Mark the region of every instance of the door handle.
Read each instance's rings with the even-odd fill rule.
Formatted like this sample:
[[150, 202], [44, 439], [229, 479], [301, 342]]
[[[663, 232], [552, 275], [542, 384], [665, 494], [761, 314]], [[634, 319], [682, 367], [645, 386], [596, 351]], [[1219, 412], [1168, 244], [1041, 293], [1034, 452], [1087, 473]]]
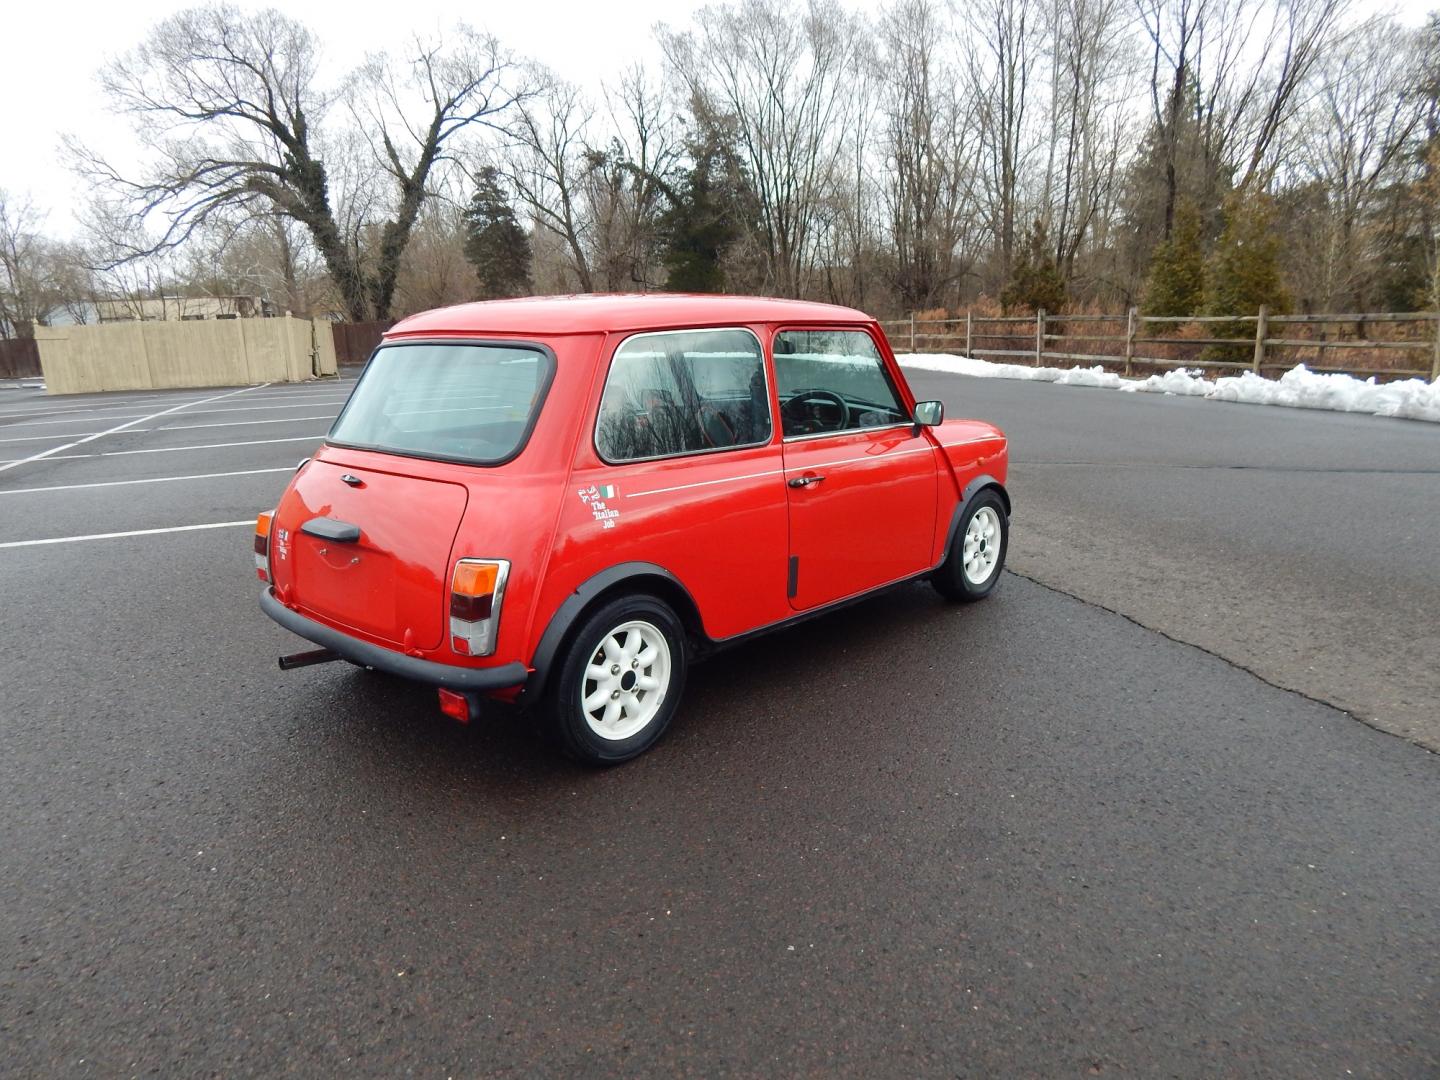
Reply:
[[793, 478], [787, 481], [789, 487], [796, 488], [804, 488], [819, 483], [826, 478], [822, 475], [815, 475], [814, 474]]
[[327, 517], [316, 517], [305, 522], [300, 528], [300, 532], [325, 540], [341, 543], [354, 543], [360, 539], [361, 533], [359, 526]]

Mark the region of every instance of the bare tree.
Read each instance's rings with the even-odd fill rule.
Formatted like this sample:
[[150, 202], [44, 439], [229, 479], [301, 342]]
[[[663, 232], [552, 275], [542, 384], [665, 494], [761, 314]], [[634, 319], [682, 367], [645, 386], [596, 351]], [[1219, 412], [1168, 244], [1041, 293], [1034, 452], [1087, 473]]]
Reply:
[[882, 135], [877, 132], [880, 102], [885, 89], [878, 68], [876, 47], [865, 34], [857, 37], [849, 102], [841, 134], [841, 147], [827, 195], [822, 204], [817, 249], [823, 273], [824, 296], [829, 302], [865, 308], [880, 270], [876, 259], [883, 229], [880, 178], [875, 167], [875, 156], [882, 143]]
[[1238, 119], [1245, 150], [1237, 188], [1243, 191], [1255, 183], [1266, 184], [1283, 152], [1278, 144], [1302, 102], [1302, 90], [1314, 69], [1333, 45], [1339, 22], [1350, 0], [1289, 0], [1266, 7], [1268, 17], [1265, 35], [1268, 49], [1258, 66], [1262, 74], [1249, 82], [1254, 88], [1251, 99], [1230, 103], [1230, 108]]
[[590, 227], [591, 261], [601, 279], [602, 288], [624, 291], [655, 287], [659, 272], [658, 218], [672, 197], [669, 182], [683, 155], [683, 131], [667, 94], [638, 64], [624, 72], [616, 86], [606, 88], [604, 96], [611, 135], [608, 145], [588, 148], [581, 186]]
[[954, 37], [937, 4], [929, 0], [901, 0], [882, 18], [880, 67], [885, 84], [883, 149], [885, 168], [883, 194], [894, 263], [894, 283], [903, 305], [911, 310], [933, 306], [969, 267], [972, 213], [974, 127], [966, 122], [963, 85], [945, 47]]
[[1016, 251], [1022, 198], [1021, 185], [1033, 159], [1036, 143], [1030, 93], [1039, 59], [1038, 34], [1040, 14], [1038, 0], [972, 0], [967, 8], [972, 55], [966, 64], [971, 75], [979, 156], [984, 173], [978, 192], [996, 251], [997, 284], [1008, 280]]
[[1051, 34], [1050, 79], [1052, 84], [1049, 149], [1041, 211], [1047, 219], [1047, 233], [1053, 242], [1055, 262], [1067, 284], [1074, 275], [1076, 258], [1093, 228], [1114, 212], [1121, 166], [1129, 145], [1133, 145], [1133, 128], [1128, 109], [1136, 58], [1129, 32], [1132, 10], [1128, 0], [1054, 0], [1048, 12]]
[[476, 299], [477, 283], [474, 268], [466, 258], [463, 205], [454, 200], [437, 198], [428, 201], [423, 209], [411, 242], [407, 247], [396, 293], [403, 311], [426, 310]]
[[510, 130], [511, 142], [504, 155], [504, 174], [536, 227], [553, 235], [561, 243], [580, 291], [593, 292], [596, 285], [589, 258], [590, 223], [585, 215], [580, 186], [589, 161], [585, 135], [592, 118], [591, 108], [576, 86], [550, 76], [543, 91], [517, 108]]
[[402, 256], [428, 194], [432, 174], [443, 159], [453, 161], [454, 141], [459, 134], [476, 125], [503, 133], [510, 113], [533, 89], [519, 80], [519, 71], [492, 36], [461, 26], [433, 40], [414, 38], [402, 63], [386, 55], [371, 57], [353, 81], [351, 106], [396, 196], [392, 216], [382, 224], [376, 268], [369, 282], [373, 309], [379, 318], [388, 315]]
[[1364, 250], [1365, 217], [1380, 189], [1407, 179], [1413, 164], [1414, 135], [1422, 129], [1427, 101], [1413, 90], [1415, 74], [1422, 64], [1418, 36], [1384, 19], [1370, 19], [1354, 28], [1324, 57], [1316, 73], [1316, 86], [1303, 116], [1298, 163], [1303, 173], [1324, 188], [1326, 203], [1321, 222], [1312, 221], [1310, 232], [1322, 234], [1323, 242], [1319, 271], [1319, 302], [1326, 307], [1360, 304], [1359, 288], [1376, 267], [1375, 253]]
[[705, 113], [732, 123], [736, 141], [755, 192], [770, 290], [786, 295], [799, 295], [811, 264], [822, 203], [830, 191], [843, 148], [847, 111], [851, 104], [858, 29], [856, 21], [832, 0], [811, 0], [801, 8], [785, 0], [741, 0], [731, 5], [701, 8], [692, 31], [660, 30], [661, 43], [674, 70]]
[[56, 251], [40, 232], [45, 218], [29, 199], [13, 199], [0, 188], [0, 336], [28, 338], [34, 336], [34, 327], [45, 322], [60, 305], [56, 279]]
[[[175, 247], [216, 216], [279, 213], [306, 227], [350, 318], [384, 318], [390, 309], [401, 258], [425, 199], [431, 174], [460, 134], [473, 125], [497, 127], [524, 91], [513, 86], [511, 64], [494, 40], [463, 27], [445, 36], [443, 44], [416, 40], [402, 61], [373, 57], [348, 83], [345, 96], [373, 153], [369, 165], [387, 180], [383, 217], [361, 216], [346, 234], [335, 206], [320, 126], [337, 96], [318, 84], [316, 38], [306, 27], [273, 9], [250, 13], [224, 4], [188, 10], [162, 22], [140, 46], [105, 69], [101, 82], [119, 110], [135, 118], [137, 135], [150, 156], [150, 167], [139, 177], [127, 175], [100, 156], [76, 146], [82, 170], [119, 198], [135, 224], [159, 223], [158, 235], [122, 255], [134, 257]], [[363, 238], [373, 241], [373, 257], [366, 261], [357, 253]]]
[[303, 227], [284, 215], [273, 213], [256, 216], [238, 216], [232, 219], [216, 218], [193, 233], [189, 242], [169, 259], [172, 286], [184, 294], [257, 297], [277, 310], [307, 317], [316, 311], [334, 310], [333, 293], [323, 267]]
[[[1299, 104], [1299, 92], [1332, 37], [1349, 0], [1137, 0], [1141, 21], [1151, 46], [1151, 103], [1154, 122], [1164, 147], [1166, 178], [1164, 237], [1169, 238], [1179, 191], [1177, 163], [1186, 126], [1190, 126], [1205, 161], [1204, 177], [1210, 185], [1221, 175], [1233, 175], [1236, 189], [1266, 184], [1280, 155], [1278, 143]], [[1198, 192], [1205, 205], [1219, 201], [1215, 191]]]

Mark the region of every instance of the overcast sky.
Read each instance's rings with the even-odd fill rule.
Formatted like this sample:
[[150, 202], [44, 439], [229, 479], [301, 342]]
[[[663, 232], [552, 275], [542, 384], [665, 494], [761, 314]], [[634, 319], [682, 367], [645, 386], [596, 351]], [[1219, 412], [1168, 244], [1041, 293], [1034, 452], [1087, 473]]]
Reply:
[[[49, 213], [48, 230], [60, 235], [72, 233], [71, 205], [83, 198], [83, 189], [61, 163], [58, 143], [62, 133], [74, 133], [90, 145], [121, 154], [130, 143], [128, 122], [109, 115], [95, 84], [95, 72], [108, 58], [138, 43], [152, 24], [186, 5], [170, 0], [114, 0], [106, 4], [68, 0], [31, 0], [9, 4], [5, 20], [5, 49], [0, 64], [0, 127], [4, 148], [0, 157], [0, 186], [15, 196], [29, 195]], [[526, 0], [516, 3], [468, 6], [431, 0], [403, 0], [386, 4], [309, 0], [288, 0], [282, 10], [316, 29], [324, 45], [327, 70], [336, 76], [354, 66], [365, 52], [379, 50], [414, 33], [441, 30], [464, 16], [517, 53], [538, 59], [566, 77], [592, 89], [637, 58], [659, 60], [651, 27], [659, 21], [682, 26], [704, 0]], [[1440, 5], [1440, 0], [1401, 0], [1390, 6], [1408, 23], [1418, 26], [1427, 10]], [[850, 7], [877, 10], [878, 0], [849, 0]], [[1369, 12], [1381, 6], [1356, 0], [1355, 8]], [[258, 9], [266, 4], [240, 2], [241, 8]]]

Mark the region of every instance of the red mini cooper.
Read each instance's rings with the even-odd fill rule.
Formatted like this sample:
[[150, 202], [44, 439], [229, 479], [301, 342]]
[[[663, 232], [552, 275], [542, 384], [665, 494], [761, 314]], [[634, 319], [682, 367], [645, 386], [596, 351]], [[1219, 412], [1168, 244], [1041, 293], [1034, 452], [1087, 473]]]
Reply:
[[320, 450], [299, 467], [274, 512], [259, 515], [254, 543], [263, 611], [321, 649], [281, 658], [282, 668], [341, 659], [438, 687], [442, 711], [468, 721], [485, 695], [534, 706], [565, 751], [588, 763], [616, 763], [639, 755], [662, 735], [680, 703], [689, 662], [725, 644], [826, 611], [894, 584], [927, 577], [946, 598], [975, 601], [996, 587], [1005, 560], [1009, 512], [1006, 438], [987, 422], [944, 419], [940, 401], [916, 402], [878, 324], [860, 311], [822, 304], [741, 297], [649, 294], [526, 299], [464, 305], [417, 315], [394, 326], [373, 355]]

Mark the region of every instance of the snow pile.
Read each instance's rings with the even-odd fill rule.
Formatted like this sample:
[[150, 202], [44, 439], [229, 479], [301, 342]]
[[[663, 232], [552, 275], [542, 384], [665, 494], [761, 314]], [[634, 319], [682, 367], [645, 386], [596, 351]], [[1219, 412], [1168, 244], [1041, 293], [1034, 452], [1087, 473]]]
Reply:
[[1202, 378], [1203, 369], [1189, 369], [1179, 368], [1138, 380], [1123, 380], [1122, 390], [1134, 392], [1150, 392], [1181, 396], [1210, 396], [1215, 384]]
[[1121, 389], [1126, 381], [1118, 375], [1106, 372], [1103, 367], [1062, 369], [1050, 367], [1036, 367], [1012, 364], [993, 363], [975, 358], [951, 354], [898, 354], [897, 359], [905, 367], [984, 377], [1050, 382], [1068, 385]]
[[897, 358], [904, 367], [983, 377], [1016, 379], [1141, 392], [1203, 397], [1213, 400], [1359, 413], [1440, 422], [1440, 386], [1416, 378], [1379, 385], [1373, 377], [1363, 381], [1347, 374], [1311, 372], [1301, 363], [1275, 381], [1247, 371], [1209, 381], [1196, 369], [1177, 369], [1143, 379], [1126, 379], [1097, 367], [1063, 369], [992, 363], [977, 358], [946, 354], [901, 354]]
[[1242, 372], [1240, 376], [1217, 379], [1212, 397], [1218, 400], [1252, 402], [1285, 406], [1351, 412], [1434, 421], [1440, 421], [1440, 385], [1413, 378], [1402, 382], [1378, 384], [1373, 378], [1363, 381], [1348, 375], [1335, 373], [1313, 373], [1300, 365], [1284, 374], [1278, 382], [1264, 379], [1250, 372]]

